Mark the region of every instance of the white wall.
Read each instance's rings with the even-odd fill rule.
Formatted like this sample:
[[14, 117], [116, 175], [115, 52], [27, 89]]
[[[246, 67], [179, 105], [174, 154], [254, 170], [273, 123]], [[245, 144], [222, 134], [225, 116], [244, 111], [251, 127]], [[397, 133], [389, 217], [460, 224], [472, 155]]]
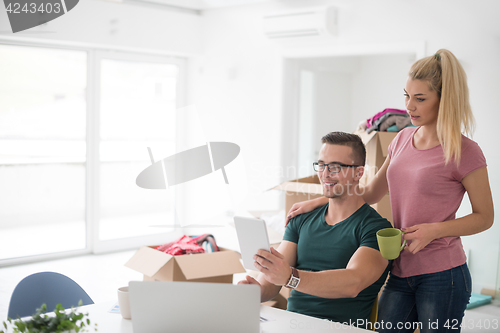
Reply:
[[353, 129], [350, 127], [352, 114], [351, 116], [352, 101], [351, 97], [352, 91], [352, 75], [345, 73], [322, 72], [317, 74], [318, 99], [317, 106], [318, 120], [314, 129], [314, 140], [316, 148], [316, 153], [314, 157], [316, 160], [319, 153], [319, 149], [321, 145], [321, 138], [327, 133], [331, 131], [344, 131], [349, 132]]
[[404, 104], [403, 89], [406, 82], [408, 69], [415, 60], [414, 55], [393, 55], [381, 55], [361, 57], [359, 66], [354, 75], [352, 97], [352, 113], [349, 131], [352, 131], [360, 121], [367, 119], [379, 112], [387, 108], [405, 109]]
[[281, 178], [283, 172], [280, 163], [280, 155], [282, 128], [281, 92], [282, 78], [282, 60], [278, 49], [261, 36], [260, 29], [261, 10], [259, 6], [245, 6], [240, 9], [235, 8], [209, 11], [203, 15], [203, 57], [191, 59], [190, 94], [189, 103], [196, 105], [201, 114], [211, 141], [228, 141], [236, 143], [241, 147], [241, 153], [248, 176], [249, 195], [243, 208], [251, 210], [277, 209], [277, 192], [267, 190], [276, 185]]
[[354, 131], [359, 123], [371, 117], [375, 114], [387, 108], [402, 108], [403, 88], [406, 78], [406, 73], [409, 67], [415, 59], [415, 54], [393, 54], [377, 55], [337, 56], [301, 59], [298, 62], [300, 67], [312, 71], [316, 78], [315, 86], [317, 91], [315, 103], [316, 122], [313, 126], [307, 129], [309, 135], [313, 137], [314, 147], [313, 157], [308, 159], [308, 163], [318, 156], [321, 136], [331, 131], [343, 131], [350, 132]]
[[[280, 173], [272, 168], [280, 166], [280, 138], [287, 129], [288, 121], [282, 109], [282, 71], [284, 50], [278, 45], [262, 36], [259, 24], [262, 14], [279, 9], [329, 4], [339, 4], [339, 36], [324, 47], [331, 48], [347, 48], [358, 45], [393, 44], [413, 42], [418, 43], [425, 42], [427, 56], [442, 48], [447, 48], [454, 52], [462, 62], [468, 74], [472, 107], [477, 120], [477, 130], [474, 138], [482, 148], [488, 161], [491, 185], [495, 203], [500, 201], [500, 177], [496, 171], [500, 166], [500, 153], [494, 140], [490, 139], [498, 126], [500, 118], [500, 108], [495, 97], [500, 89], [500, 27], [497, 16], [500, 11], [500, 2], [494, 0], [472, 1], [443, 0], [439, 1], [430, 0], [408, 1], [391, 0], [313, 1], [279, 1], [259, 5], [209, 11], [204, 14], [203, 29], [204, 54], [205, 58], [198, 63], [196, 93], [191, 100], [204, 108], [211, 115], [227, 125], [227, 131], [221, 135], [234, 137], [234, 142], [239, 142], [245, 155], [253, 191], [247, 202], [247, 209], [275, 208], [278, 200], [269, 200], [270, 194], [261, 192], [280, 181]], [[464, 244], [471, 249], [471, 266], [476, 292], [481, 287], [494, 288], [497, 282], [497, 270], [500, 241], [500, 228], [497, 223], [488, 231], [478, 235], [463, 238]], [[390, 86], [389, 93], [401, 94], [402, 84], [398, 82]], [[356, 118], [351, 126], [358, 123]], [[407, 69], [401, 69], [405, 75]]]

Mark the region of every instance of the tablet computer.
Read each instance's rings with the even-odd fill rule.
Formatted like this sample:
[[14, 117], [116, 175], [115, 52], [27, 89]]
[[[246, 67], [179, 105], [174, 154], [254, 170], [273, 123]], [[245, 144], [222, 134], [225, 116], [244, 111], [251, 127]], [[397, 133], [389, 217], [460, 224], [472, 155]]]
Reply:
[[234, 216], [234, 219], [236, 230], [244, 267], [250, 270], [256, 270], [253, 257], [259, 249], [270, 251], [270, 246], [265, 221], [260, 219]]

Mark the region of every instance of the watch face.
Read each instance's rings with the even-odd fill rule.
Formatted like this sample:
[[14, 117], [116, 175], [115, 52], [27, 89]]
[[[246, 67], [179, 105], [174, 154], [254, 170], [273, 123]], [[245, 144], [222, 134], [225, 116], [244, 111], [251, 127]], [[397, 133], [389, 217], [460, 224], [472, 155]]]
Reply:
[[291, 279], [291, 280], [289, 284], [291, 288], [295, 288], [297, 287], [300, 280], [300, 279], [297, 278], [293, 276]]

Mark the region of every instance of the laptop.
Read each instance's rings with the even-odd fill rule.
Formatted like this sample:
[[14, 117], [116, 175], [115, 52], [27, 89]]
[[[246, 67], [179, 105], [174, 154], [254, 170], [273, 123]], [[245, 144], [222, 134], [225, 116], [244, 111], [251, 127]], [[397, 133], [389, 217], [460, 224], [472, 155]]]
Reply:
[[247, 333], [260, 333], [260, 287], [256, 285], [237, 285], [218, 283], [177, 282], [155, 281], [130, 281], [129, 286], [129, 295], [133, 329], [134, 333], [192, 332], [197, 333], [203, 332], [232, 333], [236, 332]]

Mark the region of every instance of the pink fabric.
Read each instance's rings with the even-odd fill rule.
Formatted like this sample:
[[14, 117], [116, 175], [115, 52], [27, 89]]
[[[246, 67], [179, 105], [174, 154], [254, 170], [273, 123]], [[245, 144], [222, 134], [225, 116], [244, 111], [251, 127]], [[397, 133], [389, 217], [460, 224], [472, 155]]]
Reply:
[[204, 253], [205, 251], [197, 242], [197, 238], [191, 238], [184, 235], [174, 242], [164, 244], [157, 247], [154, 249], [167, 253], [171, 255], [177, 255], [199, 253]]
[[[461, 180], [469, 173], [486, 165], [486, 160], [479, 146], [473, 141], [462, 135], [462, 154], [459, 168], [453, 160], [445, 166], [443, 150], [440, 145], [426, 150], [417, 150], [413, 144], [413, 135], [420, 127], [410, 127], [402, 130], [389, 145], [389, 151], [390, 163], [387, 174], [394, 224], [395, 228], [406, 228], [417, 224], [439, 222], [455, 219], [455, 215], [460, 205], [465, 192]], [[414, 255], [404, 250], [393, 264], [392, 273], [399, 277], [406, 277], [443, 271], [464, 264], [467, 260], [459, 237], [447, 237], [434, 240], [423, 249]]]
[[367, 128], [370, 128], [376, 120], [383, 116], [384, 114], [389, 113], [397, 113], [404, 114], [408, 113], [404, 110], [387, 108], [380, 112], [379, 112], [372, 117], [368, 119], [367, 120], [366, 124]]

